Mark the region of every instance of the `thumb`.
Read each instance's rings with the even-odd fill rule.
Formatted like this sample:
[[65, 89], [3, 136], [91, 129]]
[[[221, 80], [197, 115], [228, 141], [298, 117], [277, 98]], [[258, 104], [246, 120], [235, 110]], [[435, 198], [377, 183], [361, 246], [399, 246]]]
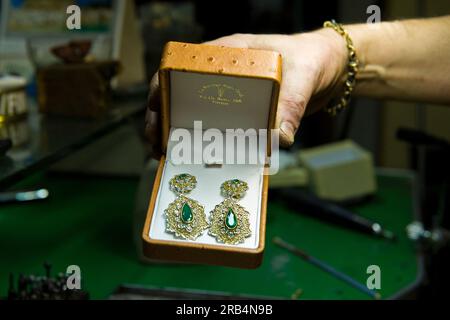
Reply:
[[293, 144], [295, 135], [299, 127], [301, 120], [304, 116], [307, 105], [311, 98], [314, 88], [314, 74], [310, 67], [296, 67], [290, 66], [285, 60], [286, 66], [283, 66], [283, 76], [280, 91], [277, 114], [277, 126], [280, 130], [280, 145], [286, 147], [287, 147]]

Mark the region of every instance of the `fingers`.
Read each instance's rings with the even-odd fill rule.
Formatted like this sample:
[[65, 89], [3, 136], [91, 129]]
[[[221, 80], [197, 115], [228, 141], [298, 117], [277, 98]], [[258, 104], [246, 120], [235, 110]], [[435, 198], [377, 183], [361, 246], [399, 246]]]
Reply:
[[155, 112], [150, 110], [147, 110], [145, 118], [145, 135], [147, 139], [151, 144], [155, 143], [157, 138], [158, 133], [157, 131], [158, 123], [157, 117], [158, 119], [158, 113]]
[[159, 113], [148, 109], [146, 113], [145, 120], [145, 131], [144, 133], [152, 148], [151, 156], [156, 159], [159, 159], [161, 152], [161, 135], [159, 119]]
[[151, 143], [152, 135], [153, 131], [156, 125], [156, 119], [155, 114], [160, 110], [159, 101], [159, 83], [157, 73], [155, 73], [150, 83], [150, 88], [147, 103], [147, 109], [145, 117], [145, 133], [147, 138]]
[[150, 90], [148, 98], [146, 115], [145, 118], [145, 131], [144, 133], [152, 148], [151, 153], [151, 158], [159, 159], [161, 155], [161, 134], [159, 121], [160, 99], [160, 91], [159, 84], [158, 73], [155, 73], [150, 83]]
[[159, 82], [158, 73], [155, 73], [152, 78], [151, 82], [150, 83], [150, 90], [149, 94], [147, 108], [153, 111], [159, 111], [160, 107], [160, 93]]

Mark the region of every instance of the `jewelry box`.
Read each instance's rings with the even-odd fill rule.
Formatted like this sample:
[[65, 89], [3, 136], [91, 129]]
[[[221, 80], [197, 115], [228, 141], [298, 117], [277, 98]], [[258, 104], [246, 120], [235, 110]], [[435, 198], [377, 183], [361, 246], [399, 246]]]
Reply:
[[[200, 163], [205, 149], [210, 142], [205, 138], [208, 130], [213, 129], [222, 134], [224, 140], [235, 139], [236, 132], [230, 134], [227, 129], [242, 129], [236, 139], [248, 129], [265, 130], [274, 128], [281, 76], [281, 54], [271, 51], [175, 42], [169, 42], [164, 49], [159, 72], [159, 80], [161, 91], [161, 131], [163, 155], [160, 160], [151, 196], [143, 232], [143, 253], [147, 258], [158, 260], [229, 266], [245, 268], [256, 268], [261, 264], [265, 245], [266, 214], [268, 186], [268, 176], [263, 174], [270, 162], [270, 131], [260, 144], [263, 162], [232, 164], [226, 162]], [[178, 175], [185, 178], [186, 174], [195, 177], [196, 183], [187, 196], [203, 206], [207, 221], [211, 223], [211, 211], [225, 200], [221, 187], [225, 181], [233, 182], [242, 181], [248, 185], [245, 195], [238, 199], [238, 204], [247, 211], [250, 233], [241, 243], [233, 244], [220, 242], [207, 229], [194, 240], [183, 238], [171, 231], [167, 221], [169, 214], [166, 209], [179, 197], [171, 187], [171, 180]], [[192, 163], [187, 164], [175, 159], [173, 155], [180, 141], [179, 132], [189, 133], [191, 140], [189, 154]], [[179, 215], [177, 219], [183, 219], [183, 205], [178, 205]], [[232, 211], [229, 216], [228, 227], [233, 226]], [[185, 208], [186, 219], [190, 217], [190, 208]], [[173, 205], [169, 211], [173, 213]]]

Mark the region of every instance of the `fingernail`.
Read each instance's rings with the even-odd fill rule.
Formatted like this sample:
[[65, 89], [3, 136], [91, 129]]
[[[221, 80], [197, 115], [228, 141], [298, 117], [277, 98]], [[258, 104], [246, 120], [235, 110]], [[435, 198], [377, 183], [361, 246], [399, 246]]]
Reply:
[[292, 126], [289, 122], [285, 121], [283, 121], [282, 123], [281, 121], [280, 128], [281, 132], [285, 135], [288, 141], [290, 142], [294, 140], [294, 131]]

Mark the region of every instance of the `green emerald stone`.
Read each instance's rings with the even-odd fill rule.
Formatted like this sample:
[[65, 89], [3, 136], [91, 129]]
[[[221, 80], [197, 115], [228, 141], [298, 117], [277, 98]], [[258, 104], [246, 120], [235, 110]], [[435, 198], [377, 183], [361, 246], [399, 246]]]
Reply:
[[192, 221], [193, 217], [193, 215], [192, 211], [190, 207], [187, 203], [184, 203], [183, 207], [182, 208], [181, 218], [184, 223], [188, 223]]
[[237, 218], [235, 214], [231, 208], [229, 208], [228, 212], [225, 219], [225, 224], [228, 229], [232, 229], [236, 228], [237, 224]]

